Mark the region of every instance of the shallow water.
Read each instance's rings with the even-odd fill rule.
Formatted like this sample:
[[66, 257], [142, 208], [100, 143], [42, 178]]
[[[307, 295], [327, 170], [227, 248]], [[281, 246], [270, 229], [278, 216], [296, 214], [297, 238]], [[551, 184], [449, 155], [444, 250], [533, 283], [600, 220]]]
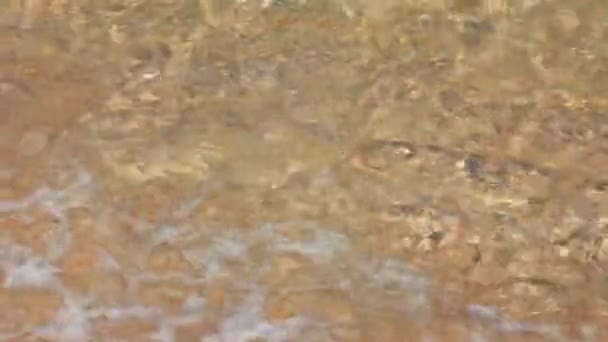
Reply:
[[479, 1], [377, 2], [372, 5], [353, 1], [263, 2], [246, 1], [235, 7], [188, 1], [142, 1], [114, 2], [90, 1], [14, 1], [0, 19], [0, 179], [0, 341], [603, 341], [608, 334], [605, 274], [608, 251], [608, 177], [608, 120], [605, 88], [605, 4], [591, 1]]

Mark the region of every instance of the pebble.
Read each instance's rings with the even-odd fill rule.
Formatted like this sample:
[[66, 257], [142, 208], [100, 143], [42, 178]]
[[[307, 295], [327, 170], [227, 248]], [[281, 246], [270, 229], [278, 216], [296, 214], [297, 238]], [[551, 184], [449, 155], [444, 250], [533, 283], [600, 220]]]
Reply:
[[200, 297], [200, 290], [197, 284], [189, 284], [180, 279], [174, 279], [172, 280], [145, 280], [139, 283], [135, 296], [138, 304], [151, 308], [160, 309], [164, 312], [170, 314], [177, 314], [187, 302], [188, 298]]
[[49, 143], [49, 139], [50, 131], [46, 128], [35, 128], [26, 132], [22, 137], [19, 142], [18, 147], [18, 151], [21, 156], [28, 157], [33, 157], [38, 155], [43, 152]]
[[53, 319], [59, 311], [63, 303], [62, 296], [52, 290], [37, 288], [2, 288], [0, 291], [0, 333], [8, 335], [22, 332], [28, 330], [32, 327], [40, 326], [44, 326], [51, 323]]
[[482, 168], [483, 167], [482, 162], [479, 158], [473, 157], [468, 157], [463, 161], [463, 165], [462, 166], [467, 176], [467, 177], [476, 179], [480, 177], [481, 176]]
[[118, 112], [128, 110], [132, 108], [133, 106], [133, 101], [129, 98], [119, 93], [116, 93], [107, 101], [106, 106], [110, 112]]
[[183, 272], [184, 273], [191, 272], [193, 269], [193, 265], [186, 259], [181, 251], [177, 248], [167, 244], [163, 244], [153, 248], [150, 253], [146, 261], [146, 269], [152, 272], [161, 273]]
[[579, 28], [581, 23], [580, 20], [575, 12], [571, 10], [561, 10], [555, 14], [554, 19], [556, 25], [559, 30], [564, 34], [571, 34]]
[[606, 262], [608, 259], [608, 238], [602, 238], [599, 248], [597, 257], [600, 262]]
[[[150, 337], [158, 330], [157, 323], [151, 319], [133, 317], [129, 317], [118, 319], [112, 319], [104, 317], [100, 317], [90, 322], [90, 329], [91, 334], [101, 341], [105, 340], [106, 341], [143, 341], [150, 340]], [[86, 340], [84, 337], [82, 340]]]
[[331, 322], [335, 324], [353, 324], [356, 320], [356, 316], [353, 305], [345, 294], [338, 291], [328, 290], [310, 290], [312, 291], [301, 292], [297, 291], [285, 295], [272, 298], [267, 305], [265, 309], [266, 315], [271, 321], [282, 321], [300, 315], [317, 318], [323, 321]]

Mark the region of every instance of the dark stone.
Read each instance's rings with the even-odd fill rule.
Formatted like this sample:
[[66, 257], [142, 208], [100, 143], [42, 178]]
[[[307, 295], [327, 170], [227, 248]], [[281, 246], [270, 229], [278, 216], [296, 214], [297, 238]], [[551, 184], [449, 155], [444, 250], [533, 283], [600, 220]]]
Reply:
[[481, 177], [481, 173], [483, 164], [480, 158], [472, 156], [471, 157], [467, 157], [464, 161], [464, 170], [467, 176], [471, 178], [478, 179]]

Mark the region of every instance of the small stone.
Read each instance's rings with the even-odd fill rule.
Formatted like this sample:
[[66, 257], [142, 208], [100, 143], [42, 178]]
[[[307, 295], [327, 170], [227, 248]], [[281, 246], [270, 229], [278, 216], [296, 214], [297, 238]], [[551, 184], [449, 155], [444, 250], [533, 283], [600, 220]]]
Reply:
[[296, 291], [276, 298], [271, 298], [265, 310], [267, 317], [272, 321], [282, 321], [300, 315], [317, 318], [323, 321], [339, 324], [350, 324], [354, 323], [356, 319], [353, 305], [346, 295], [337, 291], [321, 290], [314, 290], [305, 292]]
[[49, 324], [63, 304], [63, 300], [60, 295], [52, 291], [46, 289], [28, 288], [0, 288], [0, 334], [20, 333], [24, 331], [28, 331], [33, 328]]
[[464, 100], [461, 95], [455, 91], [448, 90], [442, 91], [439, 95], [439, 100], [442, 106], [446, 111], [451, 112], [455, 111], [459, 108], [464, 104]]
[[366, 166], [372, 169], [377, 170], [383, 170], [388, 168], [389, 164], [389, 163], [385, 156], [379, 153], [378, 153], [367, 155], [365, 161]]
[[[419, 333], [424, 337], [415, 340], [444, 341], [472, 341], [479, 340], [483, 341], [487, 339], [480, 338], [476, 338], [470, 326], [466, 322], [462, 322], [457, 319], [450, 320], [442, 319], [437, 319], [431, 322], [424, 333]], [[489, 339], [494, 341], [497, 339]]]
[[476, 179], [480, 177], [482, 168], [482, 163], [480, 159], [473, 157], [467, 157], [463, 162], [462, 166], [465, 173], [467, 177]]
[[568, 258], [570, 255], [570, 249], [566, 246], [556, 246], [555, 248], [557, 252], [557, 255], [562, 258]]
[[412, 333], [412, 326], [402, 319], [394, 317], [385, 317], [385, 315], [380, 316], [370, 315], [370, 317], [366, 317], [364, 325], [361, 329], [364, 339], [362, 340], [373, 341], [400, 341], [407, 340], [406, 336], [410, 338], [414, 337]]
[[454, 0], [452, 3], [452, 8], [457, 11], [469, 11], [480, 8], [482, 4], [480, 0]]
[[522, 85], [518, 80], [514, 79], [503, 79], [498, 81], [498, 87], [502, 90], [508, 92], [516, 92], [521, 89]]
[[300, 272], [304, 268], [307, 263], [302, 256], [296, 255], [280, 255], [273, 258], [272, 265], [272, 269], [267, 279], [272, 284], [281, 284], [294, 276], [292, 275]]
[[419, 243], [418, 242], [417, 249], [423, 252], [429, 252], [433, 250], [434, 243], [432, 239], [428, 237], [424, 237]]
[[115, 112], [122, 111], [130, 109], [133, 105], [133, 101], [127, 97], [119, 93], [118, 93], [116, 94], [115, 94], [110, 98], [106, 104], [107, 107], [111, 112]]
[[197, 342], [205, 339], [205, 337], [214, 335], [218, 333], [220, 326], [220, 322], [215, 321], [210, 319], [208, 320], [203, 319], [199, 321], [177, 325], [174, 329], [175, 341], [188, 341]]
[[101, 341], [144, 341], [149, 340], [150, 335], [154, 334], [158, 329], [157, 324], [152, 320], [134, 318], [120, 319], [112, 319], [100, 318], [92, 322], [91, 334], [97, 339]]
[[226, 299], [226, 285], [224, 281], [216, 280], [206, 286], [205, 290], [206, 304], [206, 310], [209, 312], [221, 312], [224, 307]]
[[51, 244], [56, 241], [61, 230], [54, 217], [46, 213], [38, 212], [30, 213], [30, 220], [26, 220], [21, 218], [15, 217], [5, 221], [3, 228], [5, 234], [9, 236], [11, 240], [23, 246], [29, 247], [36, 256], [46, 256], [51, 248]]
[[17, 175], [17, 173], [14, 169], [10, 168], [0, 168], [0, 182], [7, 182]]
[[154, 103], [160, 101], [160, 97], [156, 95], [151, 92], [147, 91], [143, 92], [138, 95], [138, 99], [142, 102], [147, 103]]
[[543, 276], [539, 273], [542, 271], [542, 252], [538, 249], [528, 249], [530, 250], [520, 251], [514, 255], [513, 255], [507, 266], [501, 269], [501, 271], [507, 271], [510, 276], [522, 278], [529, 278]]
[[94, 213], [90, 209], [82, 207], [77, 207], [73, 208], [70, 208], [66, 210], [71, 227], [70, 231], [73, 235], [73, 238], [82, 238], [84, 239], [91, 238], [93, 232], [95, 232], [97, 228]]
[[104, 271], [95, 271], [85, 272], [63, 272], [60, 274], [62, 283], [65, 287], [83, 297], [91, 298], [97, 304], [111, 306], [124, 304], [127, 296], [127, 281], [123, 275], [118, 272]]
[[447, 268], [448, 271], [461, 271], [469, 269], [477, 264], [476, 263], [480, 258], [480, 254], [476, 247], [470, 244], [455, 244], [449, 247], [438, 250], [437, 257], [442, 258], [444, 264]]
[[168, 244], [161, 244], [152, 249], [146, 261], [146, 268], [147, 270], [159, 273], [171, 273], [175, 272], [180, 273], [188, 273], [193, 270], [193, 266], [185, 257], [181, 251], [177, 248]]
[[98, 246], [92, 242], [84, 240], [80, 241], [74, 241], [72, 244], [72, 248], [64, 255], [62, 262], [63, 270], [67, 272], [74, 273], [94, 270], [97, 268], [98, 258]]
[[512, 157], [518, 159], [522, 156], [524, 151], [528, 144], [528, 143], [524, 137], [517, 135], [515, 135], [509, 140], [508, 145], [508, 154]]
[[478, 284], [482, 286], [488, 286], [500, 283], [506, 279], [508, 275], [505, 271], [500, 265], [492, 264], [481, 264], [483, 265], [478, 265], [472, 269], [468, 279], [471, 283]]
[[168, 313], [176, 313], [180, 311], [188, 298], [192, 296], [199, 296], [200, 289], [195, 285], [191, 285], [175, 280], [167, 280], [165, 281], [149, 281], [139, 284], [137, 291], [138, 302], [147, 306], [159, 308]]
[[26, 132], [22, 137], [19, 142], [18, 147], [18, 152], [21, 156], [28, 157], [33, 157], [40, 154], [47, 146], [49, 142], [49, 137], [50, 131], [45, 128], [39, 128], [35, 129], [32, 129]]
[[432, 15], [427, 14], [423, 14], [418, 17], [418, 24], [421, 29], [427, 29], [431, 28], [434, 23], [434, 19]]
[[602, 240], [600, 244], [599, 249], [597, 256], [598, 260], [602, 262], [604, 262], [608, 261], [608, 238], [602, 238]]
[[580, 27], [581, 22], [577, 15], [574, 11], [564, 9], [555, 14], [554, 20], [557, 27], [563, 34], [571, 34]]
[[581, 193], [573, 194], [571, 198], [571, 203], [574, 214], [580, 219], [588, 221], [592, 221], [596, 219], [598, 215], [597, 209], [594, 203], [588, 197]]
[[[6, 187], [0, 187], [0, 200], [12, 200], [16, 198], [16, 194], [14, 190], [10, 188]], [[0, 181], [4, 181], [1, 179], [0, 177]]]

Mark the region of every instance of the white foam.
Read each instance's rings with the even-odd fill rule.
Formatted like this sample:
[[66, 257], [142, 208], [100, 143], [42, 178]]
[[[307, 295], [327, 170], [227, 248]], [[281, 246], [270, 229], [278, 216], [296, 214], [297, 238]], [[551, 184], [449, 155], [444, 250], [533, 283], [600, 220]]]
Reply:
[[481, 305], [473, 304], [467, 307], [467, 310], [472, 317], [481, 323], [484, 322], [489, 323], [493, 327], [494, 331], [513, 334], [528, 333], [535, 333], [554, 340], [561, 340], [561, 333], [559, 327], [554, 325], [522, 322], [514, 320], [500, 313], [497, 309]]
[[[299, 221], [266, 223], [254, 229], [241, 229], [185, 222], [196, 207], [203, 203], [205, 195], [177, 203], [170, 217], [164, 218], [164, 222], [148, 222], [104, 203], [92, 200], [96, 192], [95, 183], [90, 174], [80, 168], [73, 168], [61, 182], [67, 185], [61, 189], [42, 187], [20, 200], [0, 202], [0, 212], [15, 215], [27, 215], [28, 210], [35, 207], [45, 210], [58, 220], [57, 233], [48, 244], [49, 252], [46, 258], [34, 256], [30, 249], [7, 241], [0, 241], [0, 266], [5, 273], [4, 286], [12, 288], [26, 286], [48, 288], [63, 296], [64, 305], [51, 322], [30, 332], [35, 336], [62, 341], [86, 341], [93, 337], [92, 320], [99, 318], [114, 321], [136, 318], [151, 320], [159, 329], [148, 338], [155, 341], [175, 342], [175, 326], [196, 322], [206, 310], [207, 298], [202, 295], [191, 295], [183, 304], [179, 313], [166, 314], [160, 308], [129, 304], [112, 307], [90, 306], [98, 302], [93, 298], [82, 298], [64, 288], [57, 274], [62, 270], [51, 263], [64, 253], [71, 243], [70, 224], [65, 210], [75, 207], [90, 207], [99, 213], [96, 228], [111, 238], [114, 230], [106, 229], [111, 222], [129, 222], [144, 240], [141, 249], [132, 251], [142, 265], [152, 247], [165, 242], [184, 247], [184, 255], [195, 267], [194, 272], [159, 275], [145, 272], [144, 266], [126, 271], [111, 254], [102, 249], [97, 251], [100, 268], [122, 272], [128, 284], [127, 297], [135, 302], [130, 296], [141, 281], [172, 279], [188, 284], [206, 284], [217, 277], [230, 280], [230, 289], [237, 289], [238, 294], [227, 293], [228, 300], [216, 334], [200, 338], [207, 342], [244, 342], [259, 338], [269, 341], [301, 340], [330, 341], [331, 322], [319, 321], [312, 317], [296, 316], [277, 322], [270, 322], [265, 318], [264, 309], [269, 297], [265, 276], [272, 265], [268, 261], [277, 255], [288, 253], [299, 254], [315, 264], [306, 287], [340, 289], [350, 294], [355, 306], [369, 308], [373, 302], [372, 310], [387, 310], [405, 312], [420, 320], [432, 319], [432, 307], [429, 290], [430, 279], [410, 267], [400, 259], [374, 258], [359, 253], [353, 248], [351, 238], [333, 227], [325, 226], [319, 222], [303, 222]], [[550, 338], [559, 339], [561, 335], [558, 327], [516, 321], [502, 315], [496, 309], [472, 304], [468, 309], [472, 319], [495, 332], [511, 333], [534, 332]], [[480, 330], [471, 332], [471, 340], [487, 341], [486, 335]], [[586, 326], [587, 335], [593, 335], [593, 325]], [[325, 172], [320, 181], [333, 182]], [[8, 334], [0, 336], [4, 340], [20, 335]]]
[[281, 342], [297, 335], [306, 326], [307, 320], [301, 317], [293, 317], [277, 324], [273, 324], [267, 321], [262, 318], [262, 311], [265, 297], [261, 291], [257, 291], [250, 294], [234, 311], [234, 313], [225, 318], [218, 333], [214, 335], [205, 337], [201, 340], [204, 342], [244, 342], [262, 338], [267, 341], [272, 342]]
[[51, 287], [58, 282], [55, 276], [61, 270], [49, 264], [47, 261], [36, 258], [25, 261], [25, 263], [16, 266], [8, 270], [4, 284], [4, 287], [8, 288], [21, 287], [26, 287], [30, 286], [35, 287]]
[[86, 341], [90, 336], [90, 322], [86, 311], [79, 307], [70, 305], [71, 306], [65, 306], [57, 313], [53, 322], [35, 331], [35, 335], [45, 338], [69, 342]]
[[348, 240], [344, 235], [310, 225], [303, 225], [299, 227], [296, 225], [285, 225], [286, 229], [293, 228], [299, 228], [309, 233], [306, 239], [298, 240], [291, 239], [277, 234], [276, 233], [272, 241], [273, 244], [272, 249], [276, 252], [295, 252], [310, 257], [319, 262], [328, 262], [333, 259], [348, 252], [350, 248], [350, 244]]

